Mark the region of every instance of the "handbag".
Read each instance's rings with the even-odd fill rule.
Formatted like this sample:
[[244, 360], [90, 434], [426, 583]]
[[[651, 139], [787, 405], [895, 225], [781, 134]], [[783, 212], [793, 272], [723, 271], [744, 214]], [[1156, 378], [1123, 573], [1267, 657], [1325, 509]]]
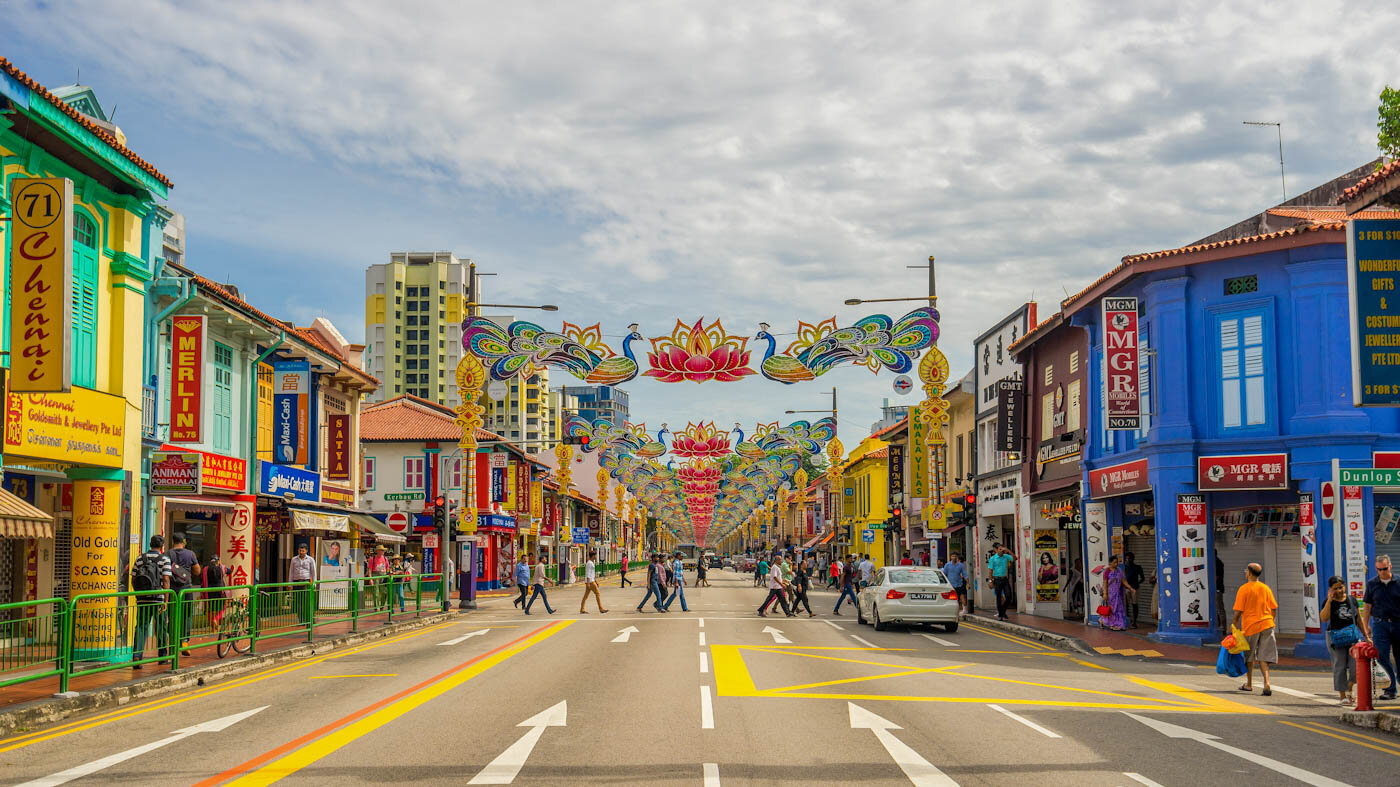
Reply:
[[1359, 642], [1362, 638], [1361, 633], [1357, 625], [1353, 623], [1343, 628], [1329, 631], [1329, 635], [1331, 646], [1335, 648], [1349, 648]]
[[1112, 608], [1105, 604], [1101, 604], [1096, 609], [1096, 614], [1101, 617], [1107, 617], [1112, 615]]

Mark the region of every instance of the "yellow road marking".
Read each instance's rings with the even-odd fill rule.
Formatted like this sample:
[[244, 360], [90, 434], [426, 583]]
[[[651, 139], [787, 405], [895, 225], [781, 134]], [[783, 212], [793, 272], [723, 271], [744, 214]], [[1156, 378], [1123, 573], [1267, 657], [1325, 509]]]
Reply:
[[1305, 726], [1310, 727], [1318, 731], [1352, 738], [1362, 742], [1385, 747], [1400, 752], [1400, 743], [1393, 743], [1373, 737], [1352, 729], [1336, 729], [1317, 722], [1300, 722]]
[[1351, 738], [1330, 730], [1316, 729], [1306, 725], [1282, 720], [1278, 720], [1283, 724], [1367, 748], [1400, 757], [1400, 751], [1380, 745], [1380, 741], [1370, 742], [1365, 742]]
[[977, 625], [964, 622], [962, 625], [977, 631], [1015, 643], [1024, 645], [1039, 650], [1053, 650], [1050, 646], [1025, 638], [1010, 634], [1003, 633]]
[[1098, 653], [1106, 655], [1139, 656], [1153, 658], [1160, 658], [1164, 655], [1154, 649], [1129, 649], [1131, 648], [1117, 649], [1106, 646], [1098, 646], [1093, 649]]
[[1265, 708], [1249, 705], [1165, 682], [1155, 681], [1135, 676], [1125, 676], [1130, 681], [1146, 687], [1180, 697], [1183, 701], [1200, 704], [1210, 710], [1229, 713], [1266, 714], [1271, 715], [1275, 712]]
[[309, 679], [325, 679], [348, 678], [363, 678], [386, 677], [397, 677], [398, 673], [385, 673], [383, 674], [355, 674], [333, 675], [309, 676]]
[[457, 625], [458, 621], [437, 624], [374, 642], [288, 664], [280, 664], [195, 693], [152, 702], [144, 705], [112, 711], [93, 718], [68, 723], [44, 730], [0, 740], [0, 754], [41, 742], [104, 725], [108, 723], [168, 707], [283, 675], [336, 658], [352, 655], [434, 632], [448, 626]]
[[504, 649], [422, 689], [381, 708], [349, 725], [336, 730], [229, 783], [231, 785], [264, 785], [271, 784], [302, 769], [329, 755], [369, 733], [421, 706], [431, 700], [461, 685], [514, 655], [557, 634], [572, 625], [573, 621], [565, 620], [525, 639], [516, 646]]

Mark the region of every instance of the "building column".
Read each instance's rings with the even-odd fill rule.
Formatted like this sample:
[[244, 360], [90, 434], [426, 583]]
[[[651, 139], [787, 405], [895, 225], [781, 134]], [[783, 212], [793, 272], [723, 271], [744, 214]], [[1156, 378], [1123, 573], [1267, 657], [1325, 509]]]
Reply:
[[1191, 348], [1187, 304], [1188, 277], [1178, 277], [1149, 283], [1144, 288], [1151, 346], [1158, 349], [1149, 362], [1154, 364], [1149, 378], [1155, 388], [1156, 415], [1152, 418], [1149, 438], [1153, 443], [1193, 439], [1193, 429], [1190, 415], [1189, 386], [1179, 382], [1191, 379]]

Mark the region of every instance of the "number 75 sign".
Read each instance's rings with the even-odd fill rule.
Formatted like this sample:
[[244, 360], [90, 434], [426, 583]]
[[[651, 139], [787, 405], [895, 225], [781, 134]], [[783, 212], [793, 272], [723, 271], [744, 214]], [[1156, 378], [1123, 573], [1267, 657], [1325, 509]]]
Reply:
[[73, 214], [72, 182], [65, 178], [20, 178], [13, 181], [10, 237], [11, 269], [9, 295], [10, 325], [10, 390], [16, 392], [68, 392], [71, 388], [70, 342]]

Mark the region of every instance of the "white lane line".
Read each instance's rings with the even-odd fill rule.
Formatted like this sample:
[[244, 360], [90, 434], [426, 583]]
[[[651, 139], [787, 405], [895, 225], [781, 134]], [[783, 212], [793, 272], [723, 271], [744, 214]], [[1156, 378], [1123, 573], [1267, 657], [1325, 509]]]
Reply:
[[870, 648], [874, 648], [878, 649], [880, 647], [860, 637], [855, 635], [851, 635], [853, 639]]
[[988, 707], [999, 712], [1008, 717], [1044, 735], [1049, 738], [1062, 738], [1059, 734], [1052, 731], [1024, 717], [1009, 711], [997, 704], [989, 704]]
[[1138, 773], [1130, 772], [1124, 772], [1123, 775], [1147, 787], [1162, 787], [1164, 786]]
[[830, 626], [839, 630], [844, 630], [843, 627], [829, 620], [822, 619], [822, 622]]
[[1275, 684], [1271, 686], [1272, 690], [1296, 697], [1306, 699], [1323, 704], [1337, 705], [1341, 702], [1335, 697], [1330, 698], [1324, 697], [1311, 693], [1284, 687]]
[[943, 646], [956, 648], [961, 646], [960, 644], [925, 633], [919, 632], [910, 632], [913, 633], [917, 633], [921, 636]]
[[697, 619], [699, 620], [698, 621], [700, 629], [705, 627], [705, 618], [701, 617]]
[[699, 652], [700, 671], [703, 675], [709, 673], [709, 665], [708, 654], [704, 652]]
[[719, 775], [719, 767], [717, 763], [704, 763], [702, 767], [703, 771], [704, 787], [720, 787], [721, 783]]
[[1170, 738], [1192, 740], [1289, 777], [1298, 781], [1318, 787], [1349, 787], [1346, 783], [1240, 748], [1223, 743], [1218, 736], [1124, 711], [1124, 714], [1138, 721]]
[[707, 645], [706, 637], [706, 633], [702, 631], [698, 633], [698, 644], [703, 647]]
[[712, 707], [711, 687], [707, 685], [700, 687], [701, 713], [701, 725], [702, 729], [714, 729], [713, 706]]

